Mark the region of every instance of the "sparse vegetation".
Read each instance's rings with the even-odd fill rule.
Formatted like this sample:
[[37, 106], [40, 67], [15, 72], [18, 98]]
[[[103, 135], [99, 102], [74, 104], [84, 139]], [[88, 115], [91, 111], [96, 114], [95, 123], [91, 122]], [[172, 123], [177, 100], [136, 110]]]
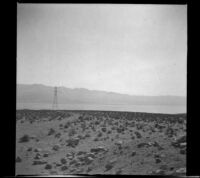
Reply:
[[[29, 111], [18, 111], [17, 118], [20, 122], [23, 117], [24, 124], [17, 121], [18, 126], [17, 129], [17, 155], [19, 155], [16, 159], [17, 173], [24, 173], [37, 170], [41, 174], [44, 172], [48, 173], [69, 174], [94, 174], [98, 173], [103, 174], [131, 174], [136, 175], [140, 174], [157, 175], [180, 175], [184, 174], [186, 161], [186, 128], [185, 123], [186, 115], [173, 115], [159, 114], [122, 112], [96, 111], [47, 111], [49, 110]], [[27, 169], [19, 168], [22, 164], [26, 164]], [[70, 118], [66, 118], [67, 114], [70, 113]], [[30, 120], [33, 124], [29, 124]], [[25, 127], [27, 123], [28, 128]]]
[[20, 143], [29, 142], [30, 140], [30, 139], [29, 135], [26, 135], [25, 133], [25, 135], [21, 137], [19, 141]]

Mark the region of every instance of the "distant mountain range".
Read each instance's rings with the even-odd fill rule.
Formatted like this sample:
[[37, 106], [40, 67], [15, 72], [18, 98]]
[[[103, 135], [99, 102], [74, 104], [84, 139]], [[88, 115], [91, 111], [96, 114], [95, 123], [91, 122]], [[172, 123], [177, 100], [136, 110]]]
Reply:
[[[72, 89], [64, 87], [58, 87], [58, 103], [63, 104], [86, 104], [117, 105], [171, 105], [186, 105], [186, 97], [176, 96], [139, 96], [109, 92], [104, 91], [90, 90], [82, 88], [78, 88]], [[24, 84], [17, 84], [17, 103], [53, 103], [54, 87], [42, 85], [43, 84], [34, 84], [30, 85]]]

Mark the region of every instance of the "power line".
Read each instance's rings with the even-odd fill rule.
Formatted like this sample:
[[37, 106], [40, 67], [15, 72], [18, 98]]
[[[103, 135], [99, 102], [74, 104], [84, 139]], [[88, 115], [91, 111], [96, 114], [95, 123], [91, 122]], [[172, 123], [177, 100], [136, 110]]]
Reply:
[[57, 87], [54, 87], [54, 95], [52, 108], [53, 110], [57, 110], [58, 108], [58, 100], [57, 91]]

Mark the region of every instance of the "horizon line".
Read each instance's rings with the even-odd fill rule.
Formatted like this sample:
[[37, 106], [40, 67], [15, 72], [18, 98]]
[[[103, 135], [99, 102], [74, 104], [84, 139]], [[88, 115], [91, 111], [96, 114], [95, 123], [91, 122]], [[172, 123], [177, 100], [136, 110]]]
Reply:
[[61, 86], [56, 85], [56, 86], [49, 85], [38, 83], [27, 84], [21, 83], [15, 83], [18, 85], [42, 85], [48, 87], [56, 87], [61, 88], [61, 87], [70, 89], [74, 90], [72, 89], [83, 89], [91, 91], [95, 91], [106, 92], [110, 93], [119, 94], [133, 96], [140, 96], [155, 97], [182, 97], [187, 98], [187, 96], [183, 95], [168, 95], [170, 94], [164, 95], [143, 95], [141, 94], [137, 95], [139, 94], [134, 94], [120, 93], [112, 91], [102, 90], [90, 89], [81, 87], [77, 87], [71, 88], [72, 87], [63, 86], [59, 85]]

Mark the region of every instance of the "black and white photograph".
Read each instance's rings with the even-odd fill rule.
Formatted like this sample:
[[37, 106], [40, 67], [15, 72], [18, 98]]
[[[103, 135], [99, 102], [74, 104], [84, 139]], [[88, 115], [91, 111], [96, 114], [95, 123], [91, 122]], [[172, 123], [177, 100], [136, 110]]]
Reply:
[[80, 4], [67, 4], [17, 3], [17, 53], [16, 60], [17, 64], [16, 103], [16, 142], [15, 175], [22, 175], [103, 175], [157, 175], [186, 176], [186, 169], [187, 143], [186, 139], [187, 121], [187, 4]]

